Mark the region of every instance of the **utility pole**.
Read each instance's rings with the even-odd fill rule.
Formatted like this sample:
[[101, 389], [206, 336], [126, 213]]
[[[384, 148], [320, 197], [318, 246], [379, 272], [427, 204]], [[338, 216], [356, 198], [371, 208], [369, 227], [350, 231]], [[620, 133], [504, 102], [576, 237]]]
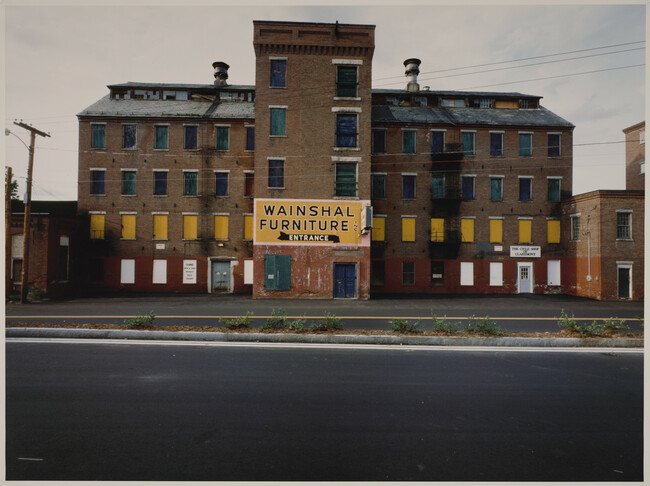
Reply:
[[5, 223], [5, 233], [6, 237], [5, 246], [5, 294], [7, 298], [11, 292], [11, 254], [12, 248], [11, 223], [11, 219], [12, 171], [12, 167], [7, 167], [6, 180]]
[[30, 133], [29, 162], [27, 176], [27, 189], [25, 205], [23, 239], [23, 259], [21, 277], [21, 294], [20, 303], [27, 303], [27, 288], [29, 264], [29, 250], [30, 238], [32, 190], [32, 176], [34, 159], [35, 143], [35, 138], [37, 134], [43, 137], [50, 137], [50, 135], [22, 122], [14, 121], [14, 124], [29, 131]]

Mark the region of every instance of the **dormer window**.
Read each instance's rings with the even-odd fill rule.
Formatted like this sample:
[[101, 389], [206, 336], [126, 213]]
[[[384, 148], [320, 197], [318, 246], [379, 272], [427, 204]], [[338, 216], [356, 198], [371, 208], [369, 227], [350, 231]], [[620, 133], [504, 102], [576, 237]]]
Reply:
[[473, 100], [473, 105], [474, 107], [483, 108], [492, 108], [493, 104], [491, 98], [477, 98]]
[[463, 99], [442, 99], [441, 106], [446, 107], [465, 107], [465, 100]]

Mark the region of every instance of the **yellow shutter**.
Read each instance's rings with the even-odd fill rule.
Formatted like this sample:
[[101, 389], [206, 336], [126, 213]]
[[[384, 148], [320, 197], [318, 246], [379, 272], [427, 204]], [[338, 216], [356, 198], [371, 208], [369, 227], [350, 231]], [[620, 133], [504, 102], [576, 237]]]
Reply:
[[402, 242], [415, 242], [415, 218], [402, 218]]
[[499, 219], [490, 219], [490, 243], [501, 243], [503, 240], [503, 220]]
[[154, 232], [153, 239], [165, 240], [167, 239], [168, 223], [168, 215], [154, 215]]
[[228, 229], [229, 217], [226, 215], [216, 215], [214, 218], [215, 233], [214, 234], [215, 239], [220, 240], [228, 240]]
[[253, 230], [254, 226], [253, 221], [253, 216], [251, 215], [245, 215], [244, 218], [244, 239], [247, 240], [252, 240], [253, 238]]
[[474, 242], [474, 220], [465, 218], [466, 219], [461, 219], [461, 242]]
[[532, 220], [519, 220], [519, 243], [532, 243]]
[[386, 218], [382, 217], [372, 217], [372, 235], [371, 237], [372, 241], [385, 241], [385, 228]]
[[91, 239], [103, 239], [104, 235], [105, 215], [103, 214], [90, 214], [90, 235]]
[[198, 215], [183, 215], [183, 239], [191, 240], [192, 239], [197, 239], [197, 233]]
[[438, 242], [444, 242], [444, 219], [440, 218], [431, 218], [431, 241]]
[[495, 108], [518, 108], [518, 101], [510, 101], [502, 100], [500, 101], [496, 101], [495, 104]]
[[548, 220], [547, 223], [548, 243], [560, 243], [560, 220]]
[[122, 215], [121, 221], [122, 231], [121, 238], [126, 239], [136, 239], [136, 215]]

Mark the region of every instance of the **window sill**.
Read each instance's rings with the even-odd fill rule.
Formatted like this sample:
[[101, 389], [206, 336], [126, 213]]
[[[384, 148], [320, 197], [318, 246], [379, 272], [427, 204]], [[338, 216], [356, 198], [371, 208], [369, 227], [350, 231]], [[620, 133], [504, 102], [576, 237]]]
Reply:
[[162, 198], [169, 197], [168, 194], [153, 194], [153, 197], [156, 198]]
[[105, 192], [104, 194], [92, 194], [91, 192], [90, 196], [97, 197], [106, 197], [106, 196]]
[[199, 241], [199, 239], [197, 238], [182, 238], [182, 241], [186, 242], [193, 241]]
[[287, 86], [269, 86], [269, 89], [287, 89]]
[[165, 149], [159, 148], [154, 148], [153, 151], [156, 152], [169, 152], [169, 148], [163, 148]]
[[338, 101], [361, 101], [361, 97], [339, 97], [335, 96], [333, 99], [333, 100]]
[[121, 196], [128, 197], [135, 197], [138, 195], [136, 194], [121, 194]]
[[270, 136], [269, 134], [270, 138], [287, 138], [287, 134], [281, 135], [276, 134], [276, 135], [271, 134]]
[[634, 239], [630, 238], [617, 238], [616, 241], [630, 242], [634, 242]]
[[92, 152], [93, 151], [97, 151], [98, 152], [102, 151], [106, 152], [107, 151], [106, 147], [91, 147]]
[[351, 199], [354, 200], [359, 200], [359, 197], [356, 195], [342, 196], [344, 195], [336, 195], [332, 197], [334, 198], [332, 199], [341, 200]]
[[190, 198], [197, 198], [202, 196], [199, 195], [191, 195], [185, 194], [181, 197]]
[[198, 147], [190, 148], [184, 147], [183, 150], [189, 152], [197, 152], [199, 151]]
[[283, 187], [269, 187], [266, 189], [273, 190], [283, 190], [285, 189], [284, 185]]
[[138, 239], [134, 238], [120, 238], [120, 241], [135, 241]]
[[154, 242], [166, 242], [170, 240], [168, 239], [155, 239], [155, 238], [151, 240]]
[[136, 151], [139, 149], [136, 147], [122, 147], [122, 150], [125, 151]]
[[333, 147], [333, 150], [336, 151], [361, 151], [361, 148], [359, 147]]

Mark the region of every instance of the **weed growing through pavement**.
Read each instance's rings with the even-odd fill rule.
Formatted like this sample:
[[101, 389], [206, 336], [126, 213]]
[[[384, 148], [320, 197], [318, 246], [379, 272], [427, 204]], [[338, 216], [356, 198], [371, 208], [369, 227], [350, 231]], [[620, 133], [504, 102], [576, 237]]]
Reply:
[[446, 315], [442, 318], [438, 318], [435, 314], [432, 314], [433, 327], [433, 331], [440, 332], [447, 334], [452, 334], [461, 330], [462, 325], [459, 321], [455, 322], [450, 321], [446, 319]]
[[343, 329], [343, 325], [340, 320], [337, 316], [326, 311], [325, 315], [325, 319], [317, 323], [312, 324], [309, 329], [312, 331], [324, 331], [341, 330]]
[[147, 316], [138, 316], [135, 318], [124, 322], [123, 326], [130, 329], [137, 329], [153, 325], [156, 316], [152, 310]]
[[306, 320], [302, 318], [291, 320], [288, 319], [285, 310], [281, 308], [277, 309], [273, 308], [272, 314], [260, 328], [260, 330], [278, 330], [287, 329], [293, 332], [300, 332], [304, 329]]
[[404, 319], [394, 319], [390, 321], [391, 326], [391, 330], [399, 334], [411, 333], [415, 333], [422, 332], [418, 329], [422, 323], [420, 319], [414, 322], [410, 322]]
[[242, 329], [249, 329], [253, 322], [252, 315], [254, 314], [250, 311], [245, 314], [247, 315], [229, 319], [219, 318], [219, 323], [224, 326], [229, 330]]

